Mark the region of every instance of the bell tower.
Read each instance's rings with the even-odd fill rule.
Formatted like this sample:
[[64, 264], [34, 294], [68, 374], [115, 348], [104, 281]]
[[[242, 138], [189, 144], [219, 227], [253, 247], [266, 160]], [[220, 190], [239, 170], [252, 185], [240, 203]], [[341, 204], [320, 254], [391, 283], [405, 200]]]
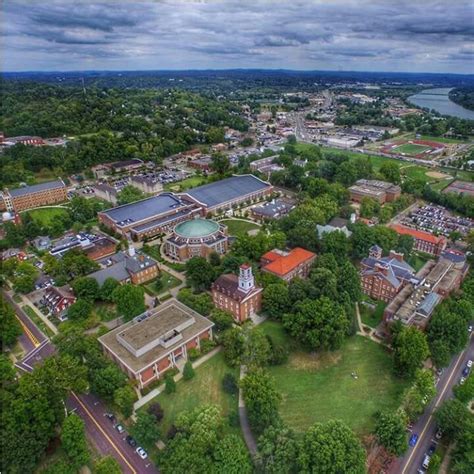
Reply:
[[239, 289], [245, 292], [247, 292], [254, 288], [255, 284], [254, 281], [254, 277], [252, 271], [252, 267], [248, 264], [242, 264], [240, 267], [239, 279], [238, 281], [239, 285]]

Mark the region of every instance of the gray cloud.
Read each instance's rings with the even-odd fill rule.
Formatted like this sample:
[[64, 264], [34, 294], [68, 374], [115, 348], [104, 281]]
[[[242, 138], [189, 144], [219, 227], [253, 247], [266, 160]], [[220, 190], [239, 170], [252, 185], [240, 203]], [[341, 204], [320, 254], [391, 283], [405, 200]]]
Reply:
[[296, 0], [291, 2], [222, 0], [216, 1], [120, 1], [52, 0], [45, 4], [19, 0], [5, 0], [2, 4], [2, 61], [4, 70], [133, 69], [163, 69], [257, 67], [270, 67], [310, 69], [395, 70], [472, 73], [472, 49], [474, 34], [474, 7], [471, 0], [456, 0], [452, 6], [441, 0], [408, 1], [368, 0]]

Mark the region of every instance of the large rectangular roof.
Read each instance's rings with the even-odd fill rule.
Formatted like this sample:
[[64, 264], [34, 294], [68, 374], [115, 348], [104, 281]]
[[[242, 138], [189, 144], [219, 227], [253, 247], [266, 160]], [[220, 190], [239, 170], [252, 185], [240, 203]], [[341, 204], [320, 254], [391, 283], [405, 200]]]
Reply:
[[209, 208], [234, 200], [240, 197], [260, 191], [271, 186], [271, 185], [252, 175], [239, 175], [194, 188], [188, 191], [187, 194], [200, 203]]
[[170, 193], [162, 193], [162, 194], [132, 203], [120, 206], [104, 211], [104, 214], [117, 223], [123, 222], [130, 218], [130, 221], [126, 223], [137, 222], [178, 209], [185, 205], [179, 198]]
[[9, 192], [12, 197], [16, 197], [24, 195], [43, 191], [53, 189], [65, 187], [64, 183], [60, 180], [46, 182], [29, 186], [9, 190]]

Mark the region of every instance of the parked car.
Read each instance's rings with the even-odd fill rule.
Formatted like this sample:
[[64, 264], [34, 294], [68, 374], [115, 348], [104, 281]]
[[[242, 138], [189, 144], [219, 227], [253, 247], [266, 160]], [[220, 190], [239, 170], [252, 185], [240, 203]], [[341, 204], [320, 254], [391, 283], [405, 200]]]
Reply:
[[435, 437], [437, 440], [441, 439], [443, 434], [441, 429], [439, 427], [435, 435]]
[[463, 385], [464, 384], [466, 379], [465, 377], [461, 377], [460, 381], [459, 382], [460, 385]]
[[147, 452], [141, 447], [139, 447], [136, 449], [136, 453], [143, 459], [146, 459], [148, 455], [147, 456]]
[[431, 456], [432, 456], [436, 449], [436, 444], [432, 443], [434, 444], [431, 444], [428, 451], [428, 455]]
[[413, 433], [410, 438], [409, 443], [410, 446], [413, 447], [415, 446], [418, 440], [418, 434], [414, 433]]
[[112, 422], [115, 422], [116, 420], [115, 416], [114, 414], [110, 412], [107, 412], [103, 415], [107, 418]]
[[468, 368], [472, 368], [473, 365], [473, 361], [472, 360], [468, 360], [467, 362], [467, 366]]
[[467, 377], [468, 376], [470, 371], [469, 367], [466, 366], [463, 370], [463, 372], [462, 373], [463, 377]]
[[429, 455], [425, 454], [422, 464], [422, 466], [424, 469], [428, 469], [430, 461], [430, 459], [431, 459]]
[[116, 424], [115, 427], [116, 430], [121, 434], [125, 432], [125, 431], [124, 427], [120, 424]]
[[138, 446], [136, 441], [132, 436], [128, 435], [126, 438], [127, 443], [131, 446], [134, 447]]

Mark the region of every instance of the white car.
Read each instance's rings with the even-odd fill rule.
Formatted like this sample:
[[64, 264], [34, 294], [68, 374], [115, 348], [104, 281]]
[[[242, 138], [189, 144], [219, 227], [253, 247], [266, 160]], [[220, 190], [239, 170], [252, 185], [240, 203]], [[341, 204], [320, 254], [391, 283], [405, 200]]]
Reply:
[[139, 448], [136, 448], [136, 452], [142, 459], [146, 459], [148, 455], [147, 456], [147, 452], [141, 447], [137, 447]]
[[467, 362], [467, 366], [468, 368], [472, 368], [473, 365], [473, 361], [472, 360], [468, 360]]
[[459, 382], [460, 385], [463, 385], [464, 384], [466, 379], [464, 378], [466, 377], [461, 377], [460, 381]]

